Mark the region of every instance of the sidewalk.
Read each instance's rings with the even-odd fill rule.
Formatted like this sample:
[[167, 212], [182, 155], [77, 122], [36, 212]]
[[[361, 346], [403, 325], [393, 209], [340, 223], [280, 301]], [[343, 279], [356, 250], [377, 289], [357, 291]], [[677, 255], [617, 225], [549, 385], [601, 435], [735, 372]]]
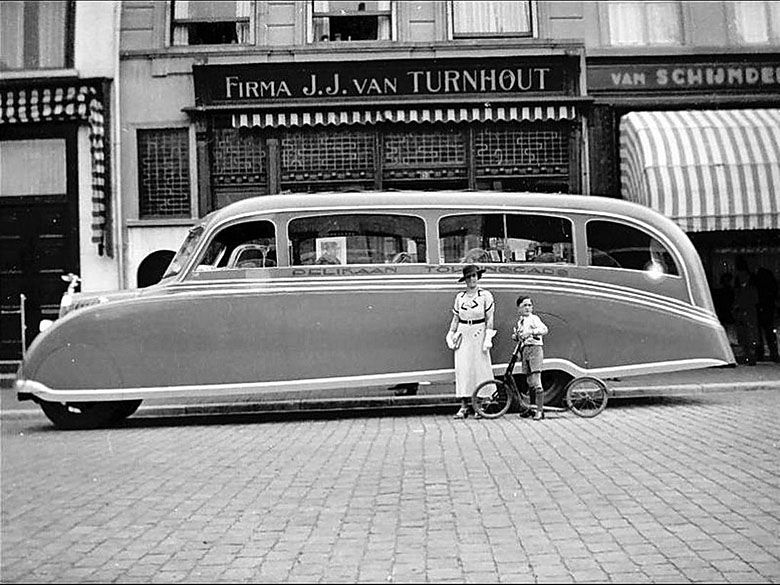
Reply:
[[[397, 396], [386, 388], [371, 390], [346, 390], [327, 393], [273, 393], [263, 397], [251, 396], [231, 398], [229, 402], [219, 402], [213, 399], [146, 399], [134, 417], [154, 417], [251, 413], [281, 411], [321, 411], [351, 409], [369, 409], [423, 406], [437, 406], [456, 402], [452, 385], [421, 386], [416, 396]], [[704, 392], [780, 390], [780, 363], [761, 362], [755, 366], [744, 366], [711, 368], [663, 374], [657, 374], [605, 380], [612, 392], [611, 400], [646, 397], [696, 395]], [[4, 380], [0, 392], [0, 419], [43, 416], [39, 407], [30, 401], [19, 402], [12, 387], [13, 380]]]

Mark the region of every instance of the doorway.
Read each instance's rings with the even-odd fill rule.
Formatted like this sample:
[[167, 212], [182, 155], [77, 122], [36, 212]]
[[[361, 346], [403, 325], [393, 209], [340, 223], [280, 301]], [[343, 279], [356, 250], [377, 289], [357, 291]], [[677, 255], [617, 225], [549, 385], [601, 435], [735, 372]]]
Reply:
[[57, 319], [60, 299], [67, 286], [61, 277], [70, 272], [79, 273], [77, 152], [76, 136], [77, 126], [73, 124], [35, 126], [30, 124], [5, 130], [0, 146], [0, 331], [0, 361], [21, 360], [23, 339], [27, 347], [39, 331], [39, 324], [42, 319]]

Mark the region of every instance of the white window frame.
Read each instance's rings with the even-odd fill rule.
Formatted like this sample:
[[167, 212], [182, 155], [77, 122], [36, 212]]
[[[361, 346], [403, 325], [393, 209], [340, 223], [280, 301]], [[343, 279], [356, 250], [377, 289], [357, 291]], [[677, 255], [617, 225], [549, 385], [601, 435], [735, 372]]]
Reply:
[[[603, 45], [609, 47], [627, 48], [634, 47], [678, 47], [686, 45], [686, 37], [685, 16], [681, 0], [656, 0], [671, 4], [675, 4], [677, 9], [679, 30], [679, 41], [668, 43], [652, 43], [648, 41], [649, 32], [647, 14], [647, 9], [648, 5], [654, 3], [653, 1], [621, 0], [610, 0], [599, 3], [602, 38], [604, 40]], [[633, 43], [618, 43], [613, 41], [609, 9], [610, 4], [636, 4], [642, 7], [643, 12], [642, 31], [642, 38], [641, 42]]]
[[[174, 47], [182, 47], [195, 46], [199, 47], [250, 46], [255, 45], [256, 41], [256, 11], [257, 9], [255, 0], [235, 0], [236, 6], [240, 3], [245, 4], [245, 11], [249, 14], [241, 17], [235, 16], [235, 23], [248, 22], [248, 37], [246, 42], [233, 44], [199, 45], [192, 45], [188, 43], [177, 42], [176, 37], [176, 28], [178, 24], [206, 23], [213, 20], [207, 19], [200, 19], [176, 18], [175, 12], [177, 4], [187, 7], [191, 2], [196, 0], [172, 0], [168, 3], [167, 18], [169, 24], [167, 37], [167, 45]], [[225, 22], [222, 20], [214, 20], [214, 22]]]
[[523, 0], [523, 3], [528, 4], [530, 17], [530, 33], [519, 32], [501, 33], [493, 33], [489, 32], [481, 33], [476, 32], [468, 33], [455, 33], [454, 28], [454, 22], [455, 18], [453, 0], [447, 1], [447, 28], [448, 40], [458, 40], [476, 38], [538, 38], [539, 33], [538, 20], [538, 11], [537, 0]]
[[349, 43], [347, 44], [358, 43], [371, 43], [394, 42], [398, 39], [397, 26], [397, 0], [390, 0], [390, 39], [363, 40], [357, 41], [322, 41], [314, 38], [314, 0], [306, 0], [306, 40], [308, 44]]

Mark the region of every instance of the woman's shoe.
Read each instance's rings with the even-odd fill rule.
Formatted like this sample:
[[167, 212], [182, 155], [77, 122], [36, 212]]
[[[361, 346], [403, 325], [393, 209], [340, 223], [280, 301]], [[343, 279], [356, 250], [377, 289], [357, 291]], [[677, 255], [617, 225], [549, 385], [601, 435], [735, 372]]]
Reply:
[[544, 412], [542, 411], [538, 411], [538, 410], [534, 413], [533, 420], [543, 420], [544, 418]]
[[467, 418], [468, 414], [468, 409], [464, 406], [462, 406], [454, 416], [453, 418], [456, 419], [463, 419]]

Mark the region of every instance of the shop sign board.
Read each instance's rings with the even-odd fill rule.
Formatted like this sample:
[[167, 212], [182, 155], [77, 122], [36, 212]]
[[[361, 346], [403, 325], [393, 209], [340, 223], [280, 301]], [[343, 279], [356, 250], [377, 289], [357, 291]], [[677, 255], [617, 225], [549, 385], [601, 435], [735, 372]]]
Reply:
[[614, 64], [604, 65], [598, 64], [588, 66], [587, 76], [588, 88], [590, 92], [609, 91], [625, 92], [648, 91], [709, 91], [721, 89], [731, 91], [753, 92], [757, 90], [775, 92], [780, 91], [780, 61], [767, 60], [754, 62], [715, 62], [664, 64]]
[[414, 59], [382, 61], [274, 63], [227, 65], [197, 65], [193, 67], [197, 105], [259, 103], [282, 105], [292, 102], [308, 101], [319, 103], [330, 101], [377, 99], [400, 97], [421, 97], [517, 95], [569, 95], [576, 86], [578, 60], [563, 57], [531, 58], [511, 58], [455, 59]]

